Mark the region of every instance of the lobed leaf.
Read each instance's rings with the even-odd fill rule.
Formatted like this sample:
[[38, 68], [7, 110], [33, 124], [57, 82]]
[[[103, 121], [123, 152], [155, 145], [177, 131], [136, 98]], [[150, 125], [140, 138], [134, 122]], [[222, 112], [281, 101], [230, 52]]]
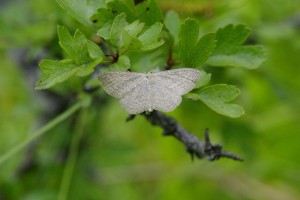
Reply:
[[266, 54], [265, 49], [263, 46], [257, 45], [249, 45], [247, 46], [238, 47], [236, 48], [231, 50], [231, 52], [227, 54], [216, 54], [209, 58], [207, 62], [207, 64], [213, 66], [238, 67], [250, 69], [254, 69], [258, 67], [264, 62], [266, 58]]
[[59, 61], [47, 60], [42, 60], [40, 64], [39, 65], [42, 71], [43, 75], [41, 79], [36, 83], [36, 89], [46, 89], [60, 82], [62, 82], [69, 78], [75, 74], [77, 70], [77, 66], [72, 60], [68, 59]]
[[79, 65], [83, 63], [87, 62], [90, 60], [89, 53], [87, 49], [86, 40], [84, 34], [77, 30], [74, 35], [74, 37], [71, 36], [69, 32], [66, 28], [62, 26], [58, 26], [57, 30], [58, 30], [59, 43], [62, 48], [67, 54], [68, 57], [72, 59], [75, 63], [75, 64]]
[[260, 66], [264, 62], [266, 58], [266, 54], [265, 50], [262, 46], [258, 45], [242, 45], [248, 38], [250, 33], [250, 29], [243, 25], [239, 25], [235, 26], [229, 25], [217, 31], [216, 36], [217, 44], [212, 56], [208, 59], [206, 63], [212, 66], [219, 66], [224, 67], [228, 66], [233, 67], [242, 67], [250, 69], [254, 69]]
[[227, 51], [233, 47], [235, 47], [241, 45], [246, 41], [250, 34], [250, 29], [244, 25], [237, 25], [235, 26], [231, 24], [223, 28], [221, 28], [217, 31], [216, 36], [217, 41], [217, 45], [215, 49], [215, 52], [222, 52]]
[[42, 76], [40, 80], [36, 84], [36, 89], [45, 89], [50, 87], [56, 84], [64, 81], [74, 75], [81, 76], [86, 76], [93, 72], [95, 66], [97, 66], [102, 60], [104, 56], [102, 51], [96, 44], [91, 41], [87, 40], [81, 32], [77, 30], [73, 36], [71, 36], [68, 30], [64, 27], [58, 26], [58, 30], [59, 42], [61, 46], [67, 54], [68, 58], [60, 61], [48, 60], [44, 60], [40, 63], [40, 67], [42, 72]]
[[236, 104], [228, 103], [234, 100], [240, 94], [240, 90], [236, 87], [231, 85], [222, 84], [218, 84], [218, 85], [209, 86], [199, 91], [199, 99], [203, 102], [209, 107], [216, 112], [220, 114], [234, 118], [239, 117], [244, 114], [244, 110], [241, 106]]
[[181, 27], [180, 31], [179, 44], [179, 55], [181, 60], [185, 67], [198, 67], [206, 61], [211, 53], [215, 47], [215, 43], [214, 34], [211, 33], [204, 36], [199, 40], [198, 41], [199, 35], [199, 24], [196, 20], [188, 18]]

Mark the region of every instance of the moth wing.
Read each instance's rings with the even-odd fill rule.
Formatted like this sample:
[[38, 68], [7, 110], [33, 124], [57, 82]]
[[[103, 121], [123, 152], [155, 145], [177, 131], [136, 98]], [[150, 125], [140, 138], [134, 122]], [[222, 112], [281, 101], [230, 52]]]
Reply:
[[120, 102], [122, 107], [130, 114], [138, 114], [143, 112], [147, 110], [151, 110], [152, 108], [152, 92], [148, 84], [148, 81], [144, 79], [143, 80], [145, 81], [141, 81], [140, 84], [129, 92], [125, 94], [123, 98], [121, 98]]
[[193, 89], [194, 88], [197, 81], [200, 77], [200, 71], [196, 69], [190, 68], [180, 68], [182, 69], [169, 70], [153, 73], [151, 77], [153, 82], [160, 82], [160, 84], [172, 90], [179, 95], [182, 95], [187, 93]]
[[125, 71], [117, 71], [115, 72], [108, 72], [101, 75], [99, 77], [100, 82], [104, 90], [110, 95], [120, 99], [124, 97], [126, 93], [130, 92], [131, 91], [139, 85], [143, 80], [143, 78], [144, 74], [140, 73], [131, 72]]
[[157, 83], [153, 85], [152, 106], [153, 109], [156, 110], [167, 112], [169, 112], [173, 110], [181, 103], [182, 99], [180, 95], [177, 92], [170, 88], [163, 86], [165, 85], [158, 82]]

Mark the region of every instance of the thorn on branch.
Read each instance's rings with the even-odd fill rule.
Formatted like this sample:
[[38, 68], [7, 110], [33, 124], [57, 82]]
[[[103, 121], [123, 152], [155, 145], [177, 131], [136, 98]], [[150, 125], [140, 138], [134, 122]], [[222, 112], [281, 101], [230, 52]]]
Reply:
[[126, 122], [128, 122], [132, 120], [137, 116], [133, 114], [131, 114], [126, 118]]
[[224, 157], [230, 158], [234, 160], [244, 161], [243, 160], [243, 159], [236, 155], [235, 154], [224, 151], [222, 151], [222, 145], [220, 144], [212, 145], [210, 141], [209, 135], [209, 131], [207, 128], [205, 131], [205, 154], [208, 159], [212, 161], [214, 160], [218, 160], [219, 158]]

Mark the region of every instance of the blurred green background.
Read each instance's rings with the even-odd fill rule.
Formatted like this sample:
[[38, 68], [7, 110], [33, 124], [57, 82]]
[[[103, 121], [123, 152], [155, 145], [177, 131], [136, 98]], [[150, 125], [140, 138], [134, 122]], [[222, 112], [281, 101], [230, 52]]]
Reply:
[[[182, 144], [172, 138], [161, 136], [161, 128], [151, 126], [141, 115], [131, 122], [125, 122], [127, 115], [121, 108], [117, 100], [103, 95], [96, 97], [91, 107], [80, 118], [77, 113], [29, 145], [19, 153], [0, 166], [0, 200], [15, 200], [56, 199], [60, 189], [70, 142], [80, 123], [84, 127], [83, 136], [80, 142], [73, 175], [70, 181], [69, 199], [126, 199], [130, 200], [149, 199], [251, 199], [293, 200], [300, 199], [300, 131], [300, 0], [205, 0], [191, 1], [175, 0], [171, 1], [159, 0], [163, 12], [173, 9], [179, 13], [181, 18], [194, 17], [199, 20], [203, 31], [209, 32], [231, 23], [244, 23], [252, 28], [252, 34], [248, 42], [262, 44], [268, 49], [268, 60], [259, 68], [255, 70], [212, 68], [204, 68], [213, 75], [211, 83], [225, 83], [237, 85], [243, 91], [237, 102], [245, 107], [246, 114], [238, 119], [231, 119], [215, 113], [201, 103], [185, 100], [176, 110], [168, 114], [174, 117], [188, 130], [203, 140], [205, 128], [210, 128], [212, 143], [222, 143], [224, 149], [238, 154], [246, 160], [242, 163], [224, 159], [214, 162], [203, 160], [196, 160], [192, 163]], [[74, 20], [52, 0], [15, 0], [0, 2], [0, 156], [25, 139], [33, 132], [73, 104], [76, 100], [77, 90], [82, 90], [78, 80], [74, 80], [47, 91], [34, 91], [34, 84], [39, 75], [38, 62], [44, 58], [58, 59], [63, 56], [58, 44], [56, 29], [57, 24], [67, 26], [72, 32], [79, 27], [89, 38], [93, 34]]]

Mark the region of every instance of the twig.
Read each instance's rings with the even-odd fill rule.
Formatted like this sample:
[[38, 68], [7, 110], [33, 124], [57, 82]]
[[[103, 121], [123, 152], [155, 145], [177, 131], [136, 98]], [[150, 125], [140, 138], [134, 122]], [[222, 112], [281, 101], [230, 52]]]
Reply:
[[[222, 146], [219, 144], [212, 145], [210, 141], [208, 128], [205, 132], [205, 142], [201, 141], [195, 136], [184, 129], [175, 119], [157, 111], [154, 111], [150, 113], [143, 113], [142, 115], [153, 125], [160, 126], [163, 130], [163, 135], [168, 136], [173, 136], [183, 143], [186, 147], [188, 153], [192, 156], [192, 160], [195, 156], [201, 159], [201, 158], [205, 157], [211, 161], [217, 160], [222, 157], [229, 158], [234, 160], [243, 161], [243, 159], [236, 155], [226, 151], [222, 151]], [[134, 119], [134, 115], [130, 115], [127, 119], [127, 121]]]

